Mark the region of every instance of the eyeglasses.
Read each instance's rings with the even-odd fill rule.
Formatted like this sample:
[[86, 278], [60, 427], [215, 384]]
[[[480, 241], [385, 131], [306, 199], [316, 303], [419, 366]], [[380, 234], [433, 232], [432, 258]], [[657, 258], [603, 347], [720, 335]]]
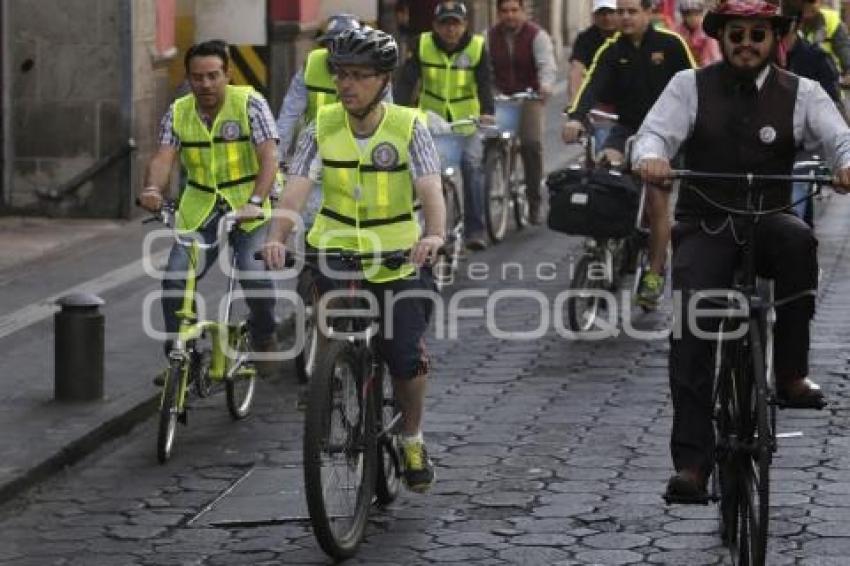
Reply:
[[354, 71], [336, 70], [333, 76], [334, 80], [338, 82], [350, 79], [355, 82], [361, 82], [367, 79], [377, 77], [378, 73], [371, 72], [373, 73]]
[[728, 32], [727, 36], [730, 42], [734, 44], [741, 44], [744, 40], [745, 36], [748, 36], [750, 41], [756, 45], [765, 41], [768, 35], [768, 30], [763, 28], [756, 28], [748, 31], [743, 29], [734, 29]]

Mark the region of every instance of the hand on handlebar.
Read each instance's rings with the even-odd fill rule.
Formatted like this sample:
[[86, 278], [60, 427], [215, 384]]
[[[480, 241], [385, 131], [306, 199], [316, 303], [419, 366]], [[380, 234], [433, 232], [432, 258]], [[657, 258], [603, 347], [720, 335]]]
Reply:
[[569, 119], [564, 125], [562, 131], [562, 138], [564, 143], [568, 144], [577, 142], [581, 136], [586, 131], [581, 121]]
[[660, 158], [647, 158], [641, 160], [637, 165], [637, 172], [640, 176], [642, 180], [651, 185], [663, 187], [668, 187], [672, 181], [672, 171], [669, 160]]
[[443, 238], [437, 235], [430, 235], [422, 238], [416, 243], [411, 252], [410, 257], [410, 262], [420, 267], [423, 263], [431, 261], [437, 257], [440, 249], [445, 243]]
[[162, 207], [164, 199], [162, 193], [158, 187], [154, 186], [146, 186], [139, 196], [137, 203], [143, 208], [151, 212], [158, 212]]
[[242, 222], [263, 219], [264, 215], [263, 209], [259, 206], [249, 203], [247, 203], [236, 211], [235, 216], [237, 222]]
[[838, 170], [834, 177], [833, 187], [835, 191], [844, 194], [850, 192], [850, 167], [846, 167]]
[[269, 240], [271, 241], [266, 241], [259, 253], [265, 261], [269, 269], [276, 270], [284, 269], [286, 258], [286, 249], [283, 243]]
[[479, 117], [479, 124], [483, 126], [492, 126], [496, 124], [495, 116], [488, 114], [481, 114]]

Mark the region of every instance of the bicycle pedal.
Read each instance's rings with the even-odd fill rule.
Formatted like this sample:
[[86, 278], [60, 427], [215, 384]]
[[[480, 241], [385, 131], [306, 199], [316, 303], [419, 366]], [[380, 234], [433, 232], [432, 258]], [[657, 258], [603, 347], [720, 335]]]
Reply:
[[177, 417], [177, 421], [184, 425], [188, 425], [188, 407], [186, 407]]
[[674, 494], [667, 493], [665, 492], [662, 497], [667, 505], [679, 504], [684, 505], [707, 505], [717, 499], [708, 493], [704, 495], [688, 497]]
[[774, 437], [778, 439], [795, 438], [799, 438], [804, 436], [804, 433], [801, 431], [792, 431], [794, 432], [777, 433]]
[[804, 409], [823, 410], [829, 404], [824, 398], [806, 399], [792, 403], [782, 399], [777, 398], [772, 402], [778, 409]]

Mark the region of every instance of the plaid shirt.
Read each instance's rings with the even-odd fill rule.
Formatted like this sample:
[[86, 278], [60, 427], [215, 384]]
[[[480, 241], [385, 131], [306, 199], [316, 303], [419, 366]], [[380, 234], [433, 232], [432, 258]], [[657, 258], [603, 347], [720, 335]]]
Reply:
[[[254, 144], [258, 145], [270, 139], [279, 140], [276, 124], [272, 113], [265, 99], [258, 94], [251, 94], [248, 99], [247, 111], [251, 128], [251, 137]], [[159, 145], [170, 146], [180, 148], [180, 141], [174, 129], [173, 121], [174, 105], [173, 102], [161, 121], [158, 134]], [[208, 127], [212, 125], [208, 117], [201, 115], [202, 119]]]

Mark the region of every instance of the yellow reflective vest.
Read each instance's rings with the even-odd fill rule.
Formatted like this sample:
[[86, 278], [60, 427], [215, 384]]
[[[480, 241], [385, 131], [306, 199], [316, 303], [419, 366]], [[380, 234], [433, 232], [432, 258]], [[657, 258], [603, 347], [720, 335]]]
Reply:
[[304, 74], [304, 81], [308, 92], [307, 107], [304, 120], [308, 123], [315, 120], [319, 108], [327, 104], [337, 102], [338, 96], [336, 86], [329, 71], [327, 62], [329, 54], [327, 48], [319, 48], [310, 52], [307, 58]]
[[[214, 209], [217, 200], [222, 199], [235, 211], [244, 206], [252, 195], [259, 166], [254, 145], [251, 138], [251, 129], [247, 110], [248, 98], [254, 92], [251, 87], [227, 85], [224, 102], [210, 129], [201, 119], [196, 109], [194, 94], [189, 94], [175, 101], [173, 112], [173, 128], [180, 141], [180, 159], [187, 173], [187, 183], [179, 204], [177, 216], [177, 229], [184, 232], [197, 230]], [[240, 228], [249, 232], [260, 226], [265, 220], [241, 223]], [[268, 219], [270, 208], [267, 198], [263, 206]]]
[[475, 33], [464, 49], [451, 55], [438, 48], [434, 40], [433, 31], [421, 34], [418, 53], [421, 67], [421, 92], [419, 98], [419, 108], [433, 111], [449, 121], [480, 116], [480, 107], [477, 84], [475, 78], [475, 71], [481, 60], [484, 44], [484, 37]]
[[832, 40], [841, 23], [841, 19], [839, 13], [835, 10], [821, 6], [819, 9], [824, 19], [825, 25], [823, 29], [810, 32], [805, 35], [807, 40], [818, 45], [832, 57], [838, 69], [844, 71], [843, 67], [832, 47]]
[[[319, 156], [322, 163], [322, 204], [307, 238], [309, 244], [318, 249], [338, 249], [367, 253], [410, 249], [420, 238], [420, 228], [414, 213], [413, 189], [408, 149], [412, 139], [417, 110], [383, 102], [384, 116], [377, 129], [362, 150], [352, 134], [347, 113], [341, 103], [321, 107], [317, 115], [316, 130]], [[384, 282], [402, 278], [412, 274], [415, 269], [409, 264], [394, 270], [364, 262], [364, 274], [370, 282]]]

